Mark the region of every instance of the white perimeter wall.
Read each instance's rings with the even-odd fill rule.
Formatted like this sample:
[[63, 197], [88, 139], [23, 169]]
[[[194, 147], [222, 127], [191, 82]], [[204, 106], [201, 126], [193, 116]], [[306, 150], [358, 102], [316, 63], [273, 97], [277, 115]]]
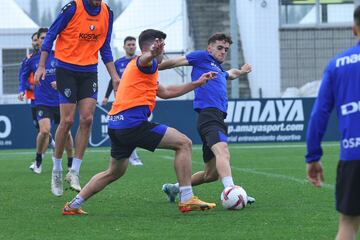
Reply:
[[280, 97], [280, 58], [279, 35], [279, 10], [278, 1], [270, 0], [242, 0], [237, 2], [237, 10], [238, 24], [246, 63], [252, 64], [253, 70], [249, 77], [251, 96], [256, 98], [259, 97], [259, 91], [262, 90], [262, 97]]

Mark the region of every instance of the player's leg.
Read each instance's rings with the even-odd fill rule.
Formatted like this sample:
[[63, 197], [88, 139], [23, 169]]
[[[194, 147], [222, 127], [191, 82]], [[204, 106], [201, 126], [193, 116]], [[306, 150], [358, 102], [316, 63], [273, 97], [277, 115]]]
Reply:
[[192, 164], [191, 160], [192, 148], [192, 143], [190, 139], [180, 132], [173, 128], [167, 128], [164, 136], [158, 146], [160, 148], [170, 149], [175, 150], [175, 162], [174, 160], [175, 169], [179, 186], [180, 197], [179, 210], [185, 212], [196, 210], [205, 210], [215, 208], [217, 204], [204, 202], [194, 196], [191, 184]]
[[[34, 100], [31, 100], [31, 105], [32, 121], [33, 125], [36, 129], [37, 134], [39, 130], [39, 127], [37, 117], [37, 112]], [[29, 167], [30, 170], [33, 171], [35, 164], [35, 160], [34, 163], [33, 161]], [[37, 135], [36, 133], [36, 137], [37, 139]]]
[[[71, 202], [66, 204], [63, 210], [64, 215], [84, 214], [85, 213], [81, 210], [81, 206], [85, 201], [98, 192], [99, 192], [112, 182], [123, 176], [126, 171], [128, 164], [128, 159], [132, 152], [135, 148], [135, 146], [127, 145], [126, 135], [124, 136], [122, 131], [115, 130], [113, 129], [109, 129], [108, 132], [111, 142], [111, 154], [110, 163], [108, 169], [95, 175], [85, 186], [75, 198]], [[132, 141], [134, 139], [129, 139], [128, 142]]]
[[355, 240], [356, 238], [360, 223], [360, 216], [350, 216], [342, 214], [340, 214], [339, 223], [339, 227], [338, 232], [336, 238], [336, 240], [348, 240], [352, 239]]
[[67, 156], [68, 159], [67, 164], [68, 169], [69, 171], [72, 165], [73, 157], [73, 147], [74, 149], [72, 134], [71, 136], [71, 132], [69, 132], [68, 135], [67, 140], [66, 138], [65, 149]]
[[34, 173], [40, 174], [42, 170], [42, 165], [43, 155], [45, 152], [48, 146], [48, 139], [51, 128], [51, 123], [49, 118], [45, 117], [38, 120], [39, 126], [39, 130], [38, 135], [36, 141], [36, 155], [35, 164], [33, 169]]
[[105, 188], [109, 184], [123, 176], [126, 171], [128, 164], [128, 158], [117, 160], [111, 157], [109, 168], [105, 171], [99, 173], [92, 177], [88, 183], [84, 187], [80, 192], [71, 202], [66, 204], [63, 210], [63, 214], [66, 215], [83, 214], [87, 214], [81, 210], [81, 205], [87, 200], [91, 197]]

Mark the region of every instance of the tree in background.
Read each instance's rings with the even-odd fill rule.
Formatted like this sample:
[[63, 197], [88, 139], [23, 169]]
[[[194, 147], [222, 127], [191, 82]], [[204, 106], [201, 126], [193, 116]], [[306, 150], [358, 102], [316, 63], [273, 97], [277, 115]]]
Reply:
[[38, 24], [39, 24], [39, 13], [38, 0], [31, 0], [30, 5], [30, 16], [33, 21]]

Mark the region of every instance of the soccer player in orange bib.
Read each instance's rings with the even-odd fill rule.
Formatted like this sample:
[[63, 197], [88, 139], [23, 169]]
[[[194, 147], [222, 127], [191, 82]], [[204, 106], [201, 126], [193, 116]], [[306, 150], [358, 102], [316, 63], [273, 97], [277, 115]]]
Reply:
[[207, 72], [200, 76], [198, 80], [178, 86], [169, 86], [165, 87], [158, 84], [158, 63], [162, 62], [166, 34], [157, 30], [149, 29], [142, 32], [139, 37], [139, 43], [142, 55], [131, 60], [126, 68], [116, 95], [116, 98], [109, 113], [108, 131], [111, 141], [111, 155], [109, 167], [107, 170], [97, 174], [89, 181], [81, 191], [70, 203], [66, 203], [63, 212], [64, 215], [87, 214], [81, 208], [82, 203], [93, 195], [102, 190], [109, 184], [123, 176], [127, 169], [129, 157], [134, 149], [138, 147], [153, 151], [158, 148], [175, 150], [175, 159], [174, 163], [180, 191], [180, 202], [178, 206], [181, 212], [185, 212], [211, 209], [216, 207], [216, 203], [209, 203], [202, 201], [193, 194], [191, 183], [192, 164], [191, 159], [192, 143], [190, 139], [175, 129], [161, 124], [149, 122], [148, 117], [154, 109], [155, 105], [156, 96], [166, 99], [180, 96], [195, 89], [196, 88], [205, 84], [210, 80], [214, 78], [216, 74], [213, 72]]
[[38, 84], [40, 79], [46, 79], [45, 62], [52, 48], [54, 40], [56, 39], [55, 56], [57, 60], [56, 71], [57, 88], [59, 92], [60, 110], [60, 123], [57, 129], [55, 139], [56, 144], [53, 158], [54, 166], [53, 164], [51, 191], [56, 196], [61, 196], [63, 193], [62, 178], [62, 168], [61, 161], [68, 132], [73, 124], [76, 107], [78, 106], [80, 115], [79, 120], [79, 126], [75, 140], [75, 152], [71, 168], [65, 179], [73, 190], [80, 191], [79, 173], [81, 164], [88, 141], [96, 105], [98, 89], [97, 68], [99, 51], [104, 62], [116, 88], [120, 80], [114, 66], [110, 43], [113, 19], [113, 14], [109, 7], [100, 0], [74, 0], [63, 7], [61, 12], [50, 28], [47, 34], [41, 50], [41, 56], [38, 68], [35, 74], [35, 83]]

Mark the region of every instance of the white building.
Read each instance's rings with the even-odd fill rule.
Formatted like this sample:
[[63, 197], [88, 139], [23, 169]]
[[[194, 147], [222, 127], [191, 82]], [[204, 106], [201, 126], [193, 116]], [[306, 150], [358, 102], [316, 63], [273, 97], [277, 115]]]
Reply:
[[0, 11], [0, 104], [13, 103], [18, 103], [16, 96], [17, 96], [18, 76], [18, 70], [20, 62], [26, 55], [31, 47], [31, 35], [38, 29], [38, 25], [31, 20], [15, 2], [14, 0], [5, 0], [7, 1], [2, 1]]
[[[113, 33], [112, 44], [114, 57], [119, 57], [124, 56], [123, 45], [124, 38], [127, 36], [132, 36], [137, 38], [142, 31], [146, 29], [154, 29], [162, 31], [167, 34], [165, 49], [167, 56], [171, 58], [181, 55], [188, 51], [189, 47], [188, 28], [187, 24], [186, 1], [182, 0], [159, 0], [155, 1], [143, 0], [132, 0], [122, 14], [114, 21], [113, 28]], [[191, 68], [187, 67], [185, 68], [181, 68], [163, 71], [160, 71], [159, 76], [159, 82], [165, 85], [174, 84], [180, 84], [186, 81], [190, 81], [188, 74], [191, 70]], [[109, 78], [104, 65], [100, 63], [99, 68], [99, 81], [102, 75], [108, 80]], [[107, 81], [102, 81], [99, 85], [99, 96], [103, 96], [107, 86]], [[177, 99], [185, 99], [192, 98], [192, 92], [187, 95]], [[139, 54], [140, 52], [139, 46], [137, 50]], [[110, 101], [114, 98], [112, 95]]]

